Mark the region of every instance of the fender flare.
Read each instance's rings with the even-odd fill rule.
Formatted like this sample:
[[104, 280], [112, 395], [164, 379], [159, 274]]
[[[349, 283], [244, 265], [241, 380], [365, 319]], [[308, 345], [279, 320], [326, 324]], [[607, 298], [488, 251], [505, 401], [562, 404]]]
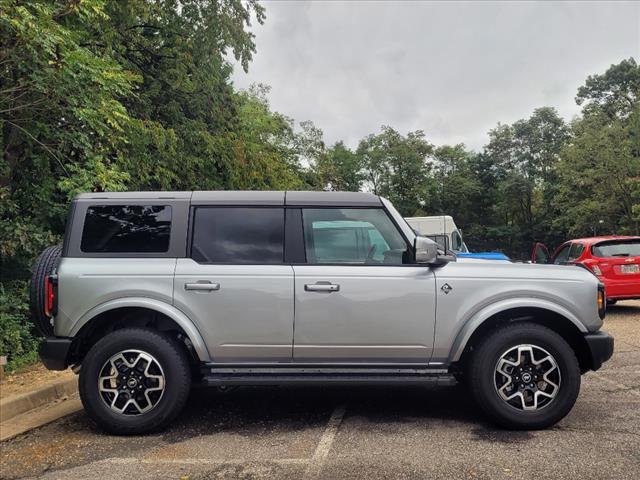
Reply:
[[458, 332], [451, 348], [449, 358], [451, 362], [458, 362], [469, 340], [478, 327], [491, 317], [501, 312], [512, 309], [519, 308], [536, 308], [553, 312], [560, 315], [570, 321], [581, 333], [588, 333], [587, 329], [575, 315], [563, 306], [548, 300], [539, 298], [509, 298], [489, 304], [473, 314], [464, 324]]
[[138, 307], [156, 311], [167, 316], [177, 323], [185, 332], [192, 344], [200, 360], [204, 362], [210, 362], [211, 358], [205, 343], [200, 333], [195, 325], [184, 313], [168, 303], [150, 298], [144, 297], [127, 297], [110, 300], [93, 308], [81, 316], [74, 326], [70, 333], [72, 337], [77, 335], [81, 328], [97, 316], [108, 311], [125, 307]]

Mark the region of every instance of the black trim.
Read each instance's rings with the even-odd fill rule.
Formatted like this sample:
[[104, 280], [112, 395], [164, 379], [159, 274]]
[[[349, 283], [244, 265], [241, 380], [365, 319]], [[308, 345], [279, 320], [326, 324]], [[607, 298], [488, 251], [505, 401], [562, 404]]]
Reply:
[[212, 375], [203, 377], [200, 385], [209, 387], [228, 386], [264, 386], [295, 385], [299, 386], [310, 385], [338, 385], [342, 386], [365, 385], [398, 385], [402, 386], [409, 385], [426, 385], [451, 386], [457, 383], [453, 375], [339, 375], [325, 374], [317, 375], [311, 374], [289, 375], [250, 375], [231, 374], [227, 375]]
[[598, 312], [600, 319], [604, 319], [606, 315], [606, 307], [607, 301], [605, 287], [603, 283], [599, 283], [598, 286], [598, 295], [602, 294], [603, 301], [603, 305], [598, 307]]
[[72, 230], [72, 226], [74, 219], [75, 212], [78, 201], [74, 198], [71, 203], [68, 214], [65, 227], [65, 231], [63, 239], [63, 244], [61, 257], [67, 257], [69, 248], [70, 241]]
[[407, 365], [320, 365], [312, 365], [284, 366], [280, 365], [264, 366], [248, 366], [217, 364], [206, 364], [201, 370], [203, 376], [201, 386], [263, 385], [328, 385], [387, 385], [391, 384], [400, 385], [428, 384], [435, 385], [452, 385], [457, 383], [451, 374], [440, 369], [431, 369], [419, 364]]
[[50, 370], [65, 370], [69, 365], [69, 354], [72, 346], [73, 340], [72, 338], [57, 337], [49, 337], [44, 339], [39, 348], [39, 356], [46, 368]]
[[284, 247], [284, 264], [291, 264], [306, 263], [306, 256], [302, 223], [302, 212], [301, 208], [285, 208], [285, 224]]
[[599, 332], [585, 334], [584, 337], [588, 348], [590, 365], [589, 366], [591, 370], [597, 370], [601, 367], [603, 363], [610, 359], [613, 354], [614, 348], [614, 338], [606, 332], [598, 331]]

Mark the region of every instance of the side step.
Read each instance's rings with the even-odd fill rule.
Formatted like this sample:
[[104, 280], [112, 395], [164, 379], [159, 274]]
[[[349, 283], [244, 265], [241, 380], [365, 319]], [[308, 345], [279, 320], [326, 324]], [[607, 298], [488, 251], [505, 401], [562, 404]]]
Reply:
[[202, 386], [265, 386], [288, 385], [338, 385], [342, 386], [357, 385], [438, 385], [451, 386], [457, 383], [454, 377], [444, 370], [407, 368], [319, 367], [233, 367], [217, 365], [209, 365], [202, 369], [203, 377], [201, 382]]

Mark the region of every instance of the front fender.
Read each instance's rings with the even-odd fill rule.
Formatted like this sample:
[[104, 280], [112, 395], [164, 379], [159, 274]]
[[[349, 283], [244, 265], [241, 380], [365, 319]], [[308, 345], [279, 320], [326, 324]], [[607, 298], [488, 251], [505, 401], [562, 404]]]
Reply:
[[193, 322], [181, 311], [171, 305], [159, 300], [145, 297], [126, 297], [110, 300], [93, 308], [81, 316], [75, 324], [70, 332], [70, 336], [76, 336], [83, 326], [98, 315], [111, 310], [126, 307], [138, 307], [156, 311], [165, 315], [173, 320], [184, 330], [192, 344], [200, 360], [205, 362], [212, 361], [205, 343], [200, 333]]
[[504, 311], [517, 308], [536, 308], [553, 312], [560, 315], [570, 321], [580, 332], [587, 333], [588, 331], [581, 321], [571, 312], [562, 306], [547, 300], [539, 298], [511, 298], [495, 302], [488, 305], [476, 312], [465, 322], [458, 332], [453, 343], [449, 356], [449, 362], [455, 362], [459, 360], [468, 342], [474, 331], [485, 321], [495, 315]]

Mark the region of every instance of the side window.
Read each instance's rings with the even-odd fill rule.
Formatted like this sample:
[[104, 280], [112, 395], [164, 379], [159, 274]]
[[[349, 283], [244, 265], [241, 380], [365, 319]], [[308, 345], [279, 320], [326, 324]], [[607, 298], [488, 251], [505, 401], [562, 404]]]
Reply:
[[456, 230], [452, 232], [452, 250], [459, 251], [462, 249], [462, 239], [458, 231]]
[[88, 253], [156, 253], [167, 252], [169, 248], [172, 212], [170, 206], [154, 205], [101, 205], [88, 207], [85, 218], [81, 242], [81, 251]]
[[579, 243], [572, 243], [570, 248], [568, 260], [571, 261], [576, 259], [580, 257], [582, 254], [585, 248], [583, 244]]
[[570, 248], [571, 244], [566, 244], [568, 245], [563, 246], [556, 256], [555, 257], [553, 263], [556, 264], [561, 264], [568, 261], [569, 257]]
[[200, 263], [265, 264], [283, 263], [284, 245], [284, 208], [211, 207], [197, 207], [194, 213], [191, 256], [194, 260]]
[[334, 263], [375, 265], [380, 264], [397, 265], [410, 262], [410, 252], [406, 242], [383, 209], [349, 209], [326, 208], [322, 209], [303, 209], [304, 238], [308, 264], [330, 264]]

